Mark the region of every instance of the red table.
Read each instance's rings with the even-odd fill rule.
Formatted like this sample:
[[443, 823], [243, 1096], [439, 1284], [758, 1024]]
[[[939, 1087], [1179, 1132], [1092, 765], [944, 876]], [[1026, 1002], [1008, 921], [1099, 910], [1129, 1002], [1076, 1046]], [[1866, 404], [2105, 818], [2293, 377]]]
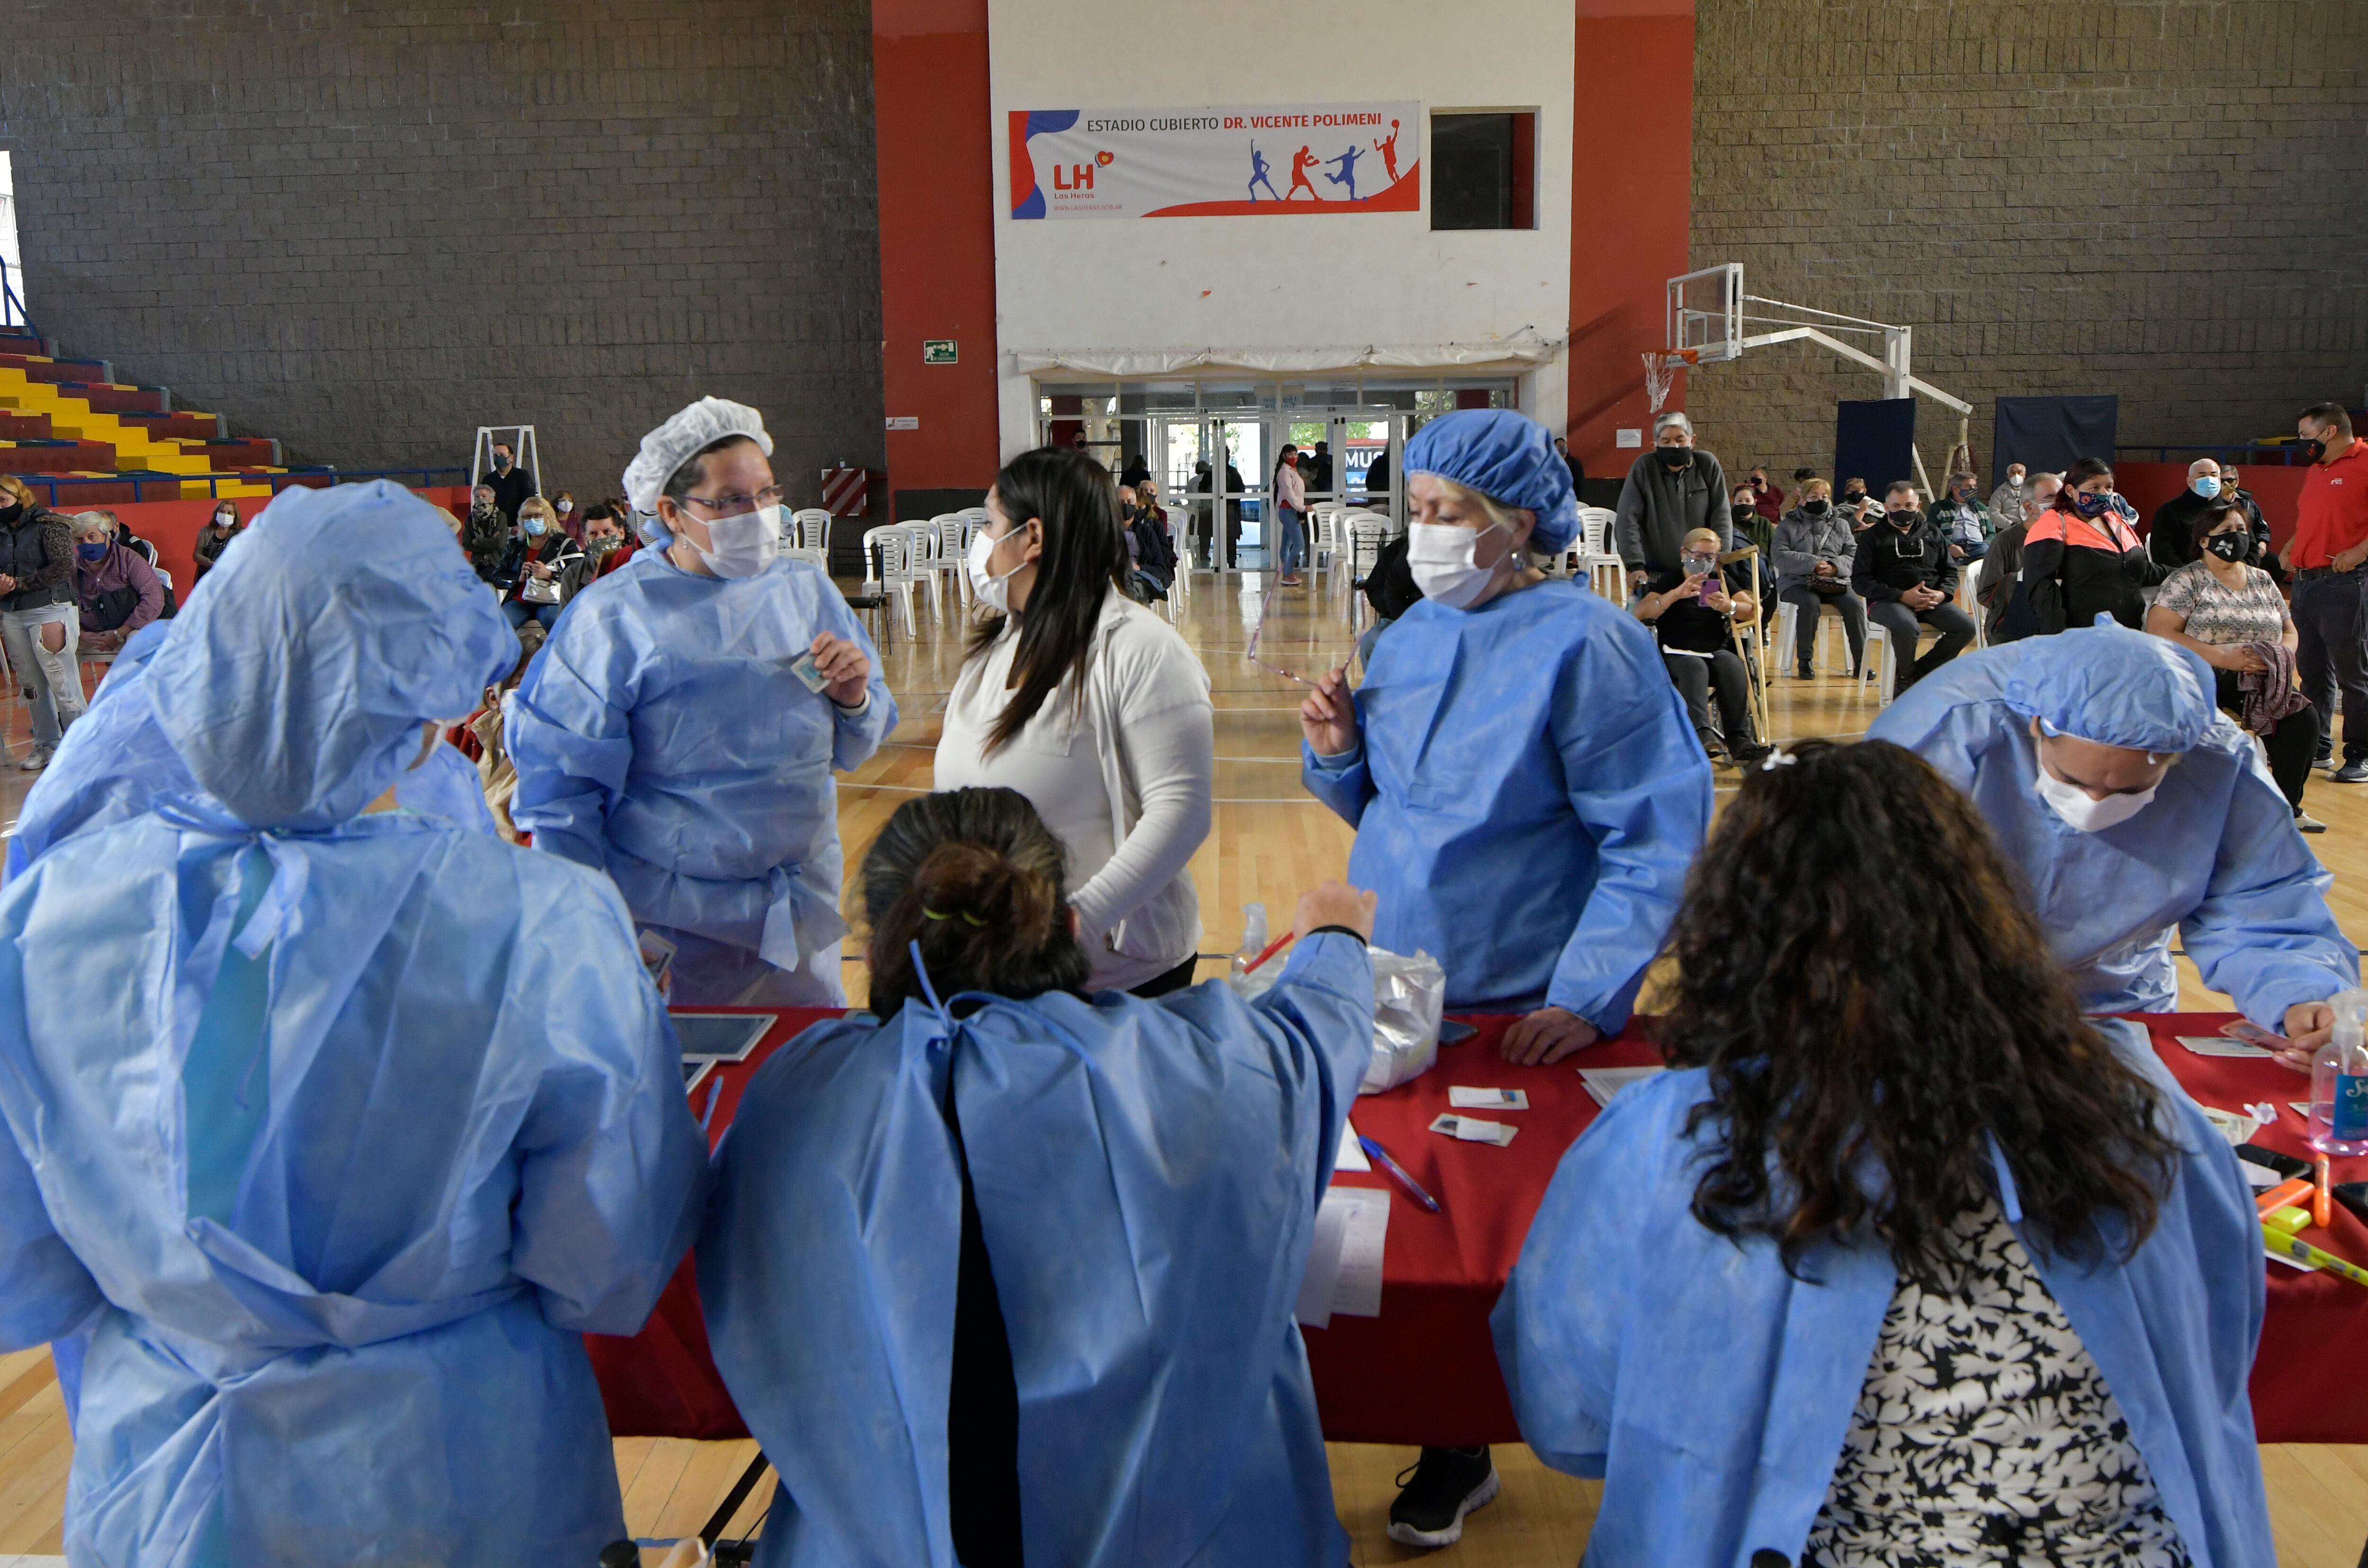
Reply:
[[[1598, 1113], [1575, 1068], [1650, 1064], [1658, 1057], [1636, 1028], [1553, 1067], [1512, 1067], [1494, 1049], [1509, 1019], [1476, 1018], [1478, 1040], [1441, 1051], [1439, 1067], [1411, 1084], [1356, 1101], [1351, 1117], [1360, 1132], [1381, 1142], [1443, 1206], [1437, 1215], [1420, 1209], [1379, 1174], [1340, 1173], [1337, 1182], [1392, 1192], [1381, 1317], [1332, 1317], [1330, 1328], [1304, 1331], [1325, 1434], [1333, 1440], [1456, 1446], [1519, 1441], [1519, 1433], [1496, 1361], [1486, 1322], [1561, 1155]], [[2268, 1312], [2251, 1387], [2259, 1438], [2265, 1442], [2368, 1442], [2368, 1409], [2336, 1392], [2368, 1388], [2368, 1288], [2263, 1263], [2271, 1272]], [[712, 1364], [688, 1262], [638, 1337], [586, 1336], [615, 1434], [729, 1439], [747, 1436]], [[2280, 1124], [2256, 1135], [2260, 1144], [2304, 1155], [2303, 1122], [2287, 1103], [2307, 1097], [2307, 1080], [2271, 1062], [2198, 1057], [2174, 1043], [2174, 1034], [2210, 1034], [2233, 1015], [2164, 1015], [2141, 1017], [2172, 1071], [2201, 1102], [2232, 1110], [2265, 1099], [2280, 1106]], [[1460, 1143], [1427, 1131], [1453, 1084], [1524, 1088], [1531, 1109], [1493, 1114], [1523, 1129], [1509, 1147]], [[828, 1012], [788, 1012], [745, 1063], [718, 1070], [711, 1140], [728, 1125], [749, 1074], [778, 1046]], [[2328, 1251], [2368, 1264], [2368, 1227], [2340, 1208], [2332, 1233], [2305, 1233]], [[2368, 1160], [2339, 1162], [2339, 1179], [2368, 1178]], [[705, 1110], [708, 1085], [692, 1093], [693, 1111]]]

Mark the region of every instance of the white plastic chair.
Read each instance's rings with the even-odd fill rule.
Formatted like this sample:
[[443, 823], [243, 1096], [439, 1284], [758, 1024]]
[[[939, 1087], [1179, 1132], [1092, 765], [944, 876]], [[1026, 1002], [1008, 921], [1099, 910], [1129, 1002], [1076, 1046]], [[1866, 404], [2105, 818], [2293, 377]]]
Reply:
[[1879, 705], [1886, 706], [1893, 699], [1896, 684], [1896, 653], [1889, 631], [1871, 615], [1867, 619], [1866, 640], [1859, 680], [1862, 683], [1871, 678], [1877, 682]]
[[1960, 569], [1957, 604], [1974, 622], [1975, 636], [1972, 647], [1977, 650], [1987, 646], [1984, 608], [1980, 601], [1980, 589], [1989, 558], [1986, 557], [1967, 562]]
[[1614, 514], [1603, 508], [1580, 507], [1581, 535], [1574, 574], [1584, 574], [1591, 589], [1615, 606], [1627, 603], [1626, 574], [1620, 557], [1610, 550], [1608, 542]]
[[944, 554], [942, 525], [951, 515], [942, 515], [926, 521], [904, 524], [910, 541], [909, 569], [916, 580], [928, 583], [934, 617], [942, 620], [947, 596], [946, 574], [960, 566], [959, 557], [950, 562]]
[[967, 609], [971, 594], [965, 559], [970, 528], [962, 513], [947, 513], [932, 517], [930, 525], [936, 532], [935, 547], [937, 555], [933, 569], [951, 579], [953, 590], [951, 596]]
[[832, 517], [829, 512], [823, 508], [802, 508], [791, 513], [791, 521], [795, 530], [794, 547], [801, 550], [827, 551], [827, 537]]
[[894, 597], [902, 608], [908, 636], [917, 641], [917, 627], [914, 603], [916, 580], [911, 562], [911, 528], [905, 525], [884, 525], [867, 529], [862, 538], [865, 572], [863, 592]]
[[828, 562], [824, 551], [792, 546], [785, 548], [780, 553], [785, 558], [804, 561], [815, 566], [828, 575]]

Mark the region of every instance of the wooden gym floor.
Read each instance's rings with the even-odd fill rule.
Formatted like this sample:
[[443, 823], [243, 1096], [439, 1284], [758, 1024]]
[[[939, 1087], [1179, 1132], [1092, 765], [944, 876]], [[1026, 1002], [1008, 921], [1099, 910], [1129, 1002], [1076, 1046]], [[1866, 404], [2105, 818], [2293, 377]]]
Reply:
[[[1264, 574], [1197, 574], [1178, 627], [1207, 662], [1217, 713], [1216, 803], [1212, 835], [1190, 866], [1201, 896], [1205, 954], [1229, 954], [1240, 942], [1242, 904], [1263, 901], [1280, 928], [1304, 886], [1344, 872], [1352, 834], [1298, 787], [1297, 685], [1249, 665], [1244, 655], [1270, 581]], [[1567, 1568], [1582, 1552], [1600, 1488], [1548, 1471], [1520, 1446], [1496, 1450], [1504, 1487], [1497, 1502], [1470, 1519], [1462, 1544], [1432, 1555], [1395, 1545], [1383, 1534], [1395, 1476], [1415, 1450], [1370, 1445], [1331, 1445], [1335, 1495], [1360, 1568], [1429, 1557], [1441, 1568]], [[923, 593], [917, 641], [898, 625], [883, 659], [903, 714], [886, 746], [841, 783], [840, 812], [850, 878], [863, 847], [899, 802], [928, 789], [943, 703], [960, 660], [957, 604], [937, 618]], [[57, 1554], [71, 1443], [46, 1349], [0, 1357], [0, 1568], [16, 1553]], [[2280, 1560], [2288, 1568], [2356, 1568], [2368, 1530], [2368, 1447], [2280, 1445], [2262, 1449]], [[643, 1539], [677, 1538], [699, 1528], [756, 1452], [753, 1444], [632, 1438], [614, 1445], [629, 1527]], [[1312, 574], [1309, 589], [1279, 591], [1259, 651], [1271, 664], [1311, 676], [1348, 656], [1355, 642], [1342, 574]], [[1810, 682], [1777, 681], [1770, 699], [1777, 739], [1860, 735], [1877, 710], [1876, 699], [1838, 673], [1842, 651], [1839, 624], [1828, 618], [1821, 675]], [[2312, 845], [2339, 879], [2331, 899], [2348, 931], [2368, 937], [2368, 903], [2349, 876], [2368, 867], [2368, 789], [2331, 785], [2316, 775], [2305, 807], [2330, 825]], [[0, 817], [11, 823], [31, 778], [7, 767], [0, 777]], [[2182, 959], [2182, 1001], [2191, 1007], [2226, 1007], [2226, 1000], [2202, 988]], [[10, 703], [7, 756], [21, 757], [26, 743], [22, 708]], [[752, 1526], [770, 1493], [769, 1478], [742, 1509], [734, 1531]], [[861, 966], [848, 965], [849, 991], [861, 997]], [[1735, 774], [1722, 769], [1717, 789], [1732, 794]]]

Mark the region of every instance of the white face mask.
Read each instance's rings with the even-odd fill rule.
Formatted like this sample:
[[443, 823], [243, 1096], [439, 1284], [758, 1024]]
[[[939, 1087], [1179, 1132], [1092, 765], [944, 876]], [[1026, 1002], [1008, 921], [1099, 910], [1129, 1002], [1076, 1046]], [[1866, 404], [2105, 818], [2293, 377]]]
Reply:
[[989, 561], [996, 547], [1010, 536], [991, 537], [983, 528], [973, 534], [966, 551], [965, 569], [973, 595], [989, 611], [998, 614], [1009, 614], [1008, 594], [1010, 578], [1020, 567], [998, 575], [990, 574]]
[[1477, 540], [1498, 525], [1477, 530], [1450, 525], [1412, 523], [1408, 531], [1408, 562], [1413, 577], [1425, 597], [1454, 609], [1466, 608], [1482, 597], [1511, 559], [1509, 552], [1493, 566], [1477, 565], [1475, 558]]
[[2139, 793], [2109, 795], [2103, 800], [2093, 799], [2083, 790], [2056, 778], [2041, 763], [2038, 767], [2037, 787], [2040, 796], [2067, 825], [2079, 832], [2091, 833], [2105, 830], [2133, 818], [2155, 799], [2160, 781]]
[[701, 550], [686, 536], [678, 535], [717, 578], [742, 579], [762, 573], [779, 555], [781, 506], [775, 505], [708, 522], [712, 550]]
[[556, 504], [556, 511], [564, 516], [573, 512], [573, 501], [562, 500]]

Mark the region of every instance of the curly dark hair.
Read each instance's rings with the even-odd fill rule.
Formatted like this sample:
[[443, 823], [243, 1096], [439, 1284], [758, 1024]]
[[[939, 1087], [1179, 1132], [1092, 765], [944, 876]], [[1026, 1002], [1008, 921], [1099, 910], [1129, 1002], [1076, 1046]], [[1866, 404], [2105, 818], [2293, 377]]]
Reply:
[[[2050, 954], [2020, 881], [1971, 802], [1915, 754], [1883, 741], [1847, 745], [1811, 741], [1793, 748], [1792, 764], [1750, 772], [1694, 865], [1670, 943], [1681, 976], [1661, 1037], [1673, 1065], [1707, 1067], [1712, 1091], [1688, 1125], [1718, 1131], [1691, 1207], [1702, 1224], [1725, 1235], [1764, 1234], [1777, 1241], [1788, 1271], [1820, 1243], [1884, 1244], [1904, 1276], [1938, 1287], [1953, 1278], [1948, 1222], [1996, 1193], [1989, 1140], [2004, 1153], [2027, 1225], [2057, 1255], [2093, 1259], [2103, 1255], [2099, 1212], [2118, 1211], [2132, 1251], [2151, 1230], [2180, 1157], [2155, 1090], [2083, 1017], [2066, 977]], [[1938, 847], [1953, 862], [1936, 873], [1929, 858]]]

